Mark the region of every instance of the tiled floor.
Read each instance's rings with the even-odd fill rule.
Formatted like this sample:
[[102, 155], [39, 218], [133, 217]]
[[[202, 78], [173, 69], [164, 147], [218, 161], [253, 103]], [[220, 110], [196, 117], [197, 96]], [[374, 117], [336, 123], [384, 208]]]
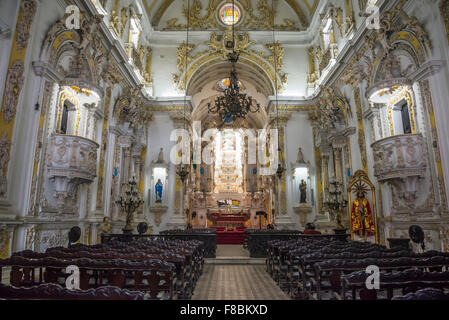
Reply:
[[289, 300], [290, 298], [278, 287], [265, 270], [265, 266], [239, 265], [205, 265], [203, 274], [199, 280], [194, 293], [193, 300]]
[[217, 248], [216, 253], [216, 257], [219, 258], [249, 258], [249, 251], [248, 251], [242, 248], [244, 247], [240, 245], [218, 245]]

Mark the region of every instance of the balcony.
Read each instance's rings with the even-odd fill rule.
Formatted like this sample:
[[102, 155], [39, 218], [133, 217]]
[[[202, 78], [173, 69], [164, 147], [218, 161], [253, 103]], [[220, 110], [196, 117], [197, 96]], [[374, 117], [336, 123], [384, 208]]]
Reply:
[[48, 176], [54, 184], [55, 198], [57, 198], [59, 206], [63, 206], [66, 198], [73, 196], [76, 189], [80, 184], [91, 183], [96, 178], [97, 166], [97, 152], [99, 145], [95, 142], [82, 137], [57, 134], [52, 134], [47, 164]]
[[399, 193], [399, 196], [411, 204], [416, 200], [417, 185], [420, 180], [425, 178], [427, 166], [427, 152], [425, 140], [421, 134], [407, 134], [389, 137], [378, 141], [372, 144], [374, 155], [374, 174], [380, 183], [388, 182], [393, 185]]

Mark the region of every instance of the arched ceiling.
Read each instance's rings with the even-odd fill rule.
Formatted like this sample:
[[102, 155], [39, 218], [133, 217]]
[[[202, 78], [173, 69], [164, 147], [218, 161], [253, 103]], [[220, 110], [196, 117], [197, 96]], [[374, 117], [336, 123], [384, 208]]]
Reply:
[[[320, 0], [274, 0], [276, 13], [275, 20], [276, 29], [287, 30], [304, 30], [308, 28], [317, 8]], [[177, 0], [142, 0], [146, 9], [148, 16], [153, 27], [157, 30], [177, 30], [184, 29], [187, 21], [184, 9], [187, 5], [187, 1]], [[243, 20], [240, 27], [251, 30], [266, 30], [272, 28], [269, 24], [271, 23], [267, 16], [273, 12], [272, 7], [273, 0], [236, 0], [236, 2], [243, 10]], [[197, 10], [191, 13], [191, 25], [192, 29], [201, 30], [209, 30], [218, 27], [223, 27], [218, 23], [216, 18], [218, 11], [222, 4], [231, 0], [190, 0], [192, 10]], [[197, 23], [195, 26], [195, 17], [200, 18]]]
[[[231, 68], [230, 64], [226, 62], [222, 62], [203, 69], [196, 73], [191, 80], [188, 86], [187, 94], [192, 97], [193, 108], [192, 119], [203, 121], [216, 117], [208, 113], [208, 103], [214, 104], [215, 97], [222, 94], [217, 88], [217, 82], [221, 80], [229, 77]], [[242, 91], [250, 96], [260, 104], [260, 110], [257, 114], [248, 114], [248, 123], [255, 128], [262, 128], [267, 119], [266, 108], [268, 101], [268, 96], [273, 94], [273, 89], [269, 81], [262, 74], [262, 70], [255, 70], [246, 64], [242, 63], [236, 64], [237, 75], [242, 84]]]

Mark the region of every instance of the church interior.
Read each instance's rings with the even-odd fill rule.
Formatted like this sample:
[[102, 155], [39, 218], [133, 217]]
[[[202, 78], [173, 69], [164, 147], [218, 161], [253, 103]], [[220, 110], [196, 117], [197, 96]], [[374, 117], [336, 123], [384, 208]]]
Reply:
[[0, 300], [449, 300], [449, 150], [449, 48], [449, 0], [8, 0], [0, 2]]

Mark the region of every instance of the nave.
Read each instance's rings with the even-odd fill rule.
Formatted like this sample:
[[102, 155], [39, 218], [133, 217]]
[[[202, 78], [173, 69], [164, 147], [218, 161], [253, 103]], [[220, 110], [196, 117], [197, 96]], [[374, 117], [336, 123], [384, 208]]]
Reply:
[[266, 271], [265, 259], [251, 259], [247, 251], [240, 245], [219, 245], [217, 248], [217, 258], [206, 261], [203, 273], [199, 280], [193, 296], [191, 300], [289, 300], [288, 295], [284, 293]]
[[[178, 301], [234, 299], [259, 300], [341, 300], [446, 299], [448, 294], [449, 208], [449, 0], [0, 0], [0, 299], [174, 300]], [[372, 269], [376, 290], [365, 285]]]
[[257, 265], [228, 264], [226, 265], [206, 265], [203, 274], [199, 280], [193, 296], [192, 300], [266, 300], [289, 300], [288, 295], [283, 292], [269, 276], [264, 265]]

